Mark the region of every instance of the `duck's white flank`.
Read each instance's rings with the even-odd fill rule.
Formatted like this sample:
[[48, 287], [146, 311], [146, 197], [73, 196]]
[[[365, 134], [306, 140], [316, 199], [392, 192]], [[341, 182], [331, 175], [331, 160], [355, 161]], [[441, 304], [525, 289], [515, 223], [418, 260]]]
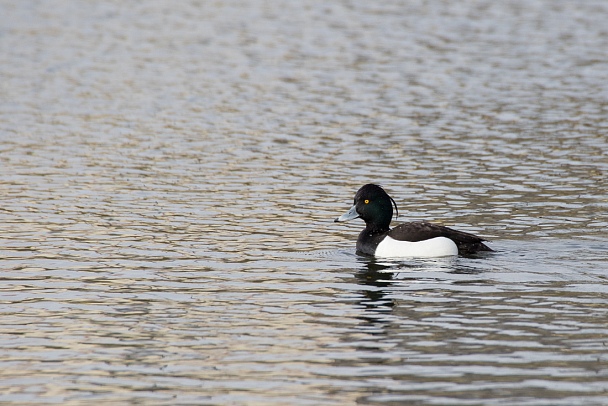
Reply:
[[458, 255], [458, 249], [455, 243], [447, 237], [438, 237], [427, 240], [416, 242], [398, 241], [388, 236], [382, 240], [376, 249], [375, 254], [376, 257], [427, 257], [438, 257]]

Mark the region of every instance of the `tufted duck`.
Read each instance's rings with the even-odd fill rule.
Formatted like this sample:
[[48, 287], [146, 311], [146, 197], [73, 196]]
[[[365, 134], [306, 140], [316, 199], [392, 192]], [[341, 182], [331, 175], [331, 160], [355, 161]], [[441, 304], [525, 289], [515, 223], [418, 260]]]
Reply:
[[366, 227], [360, 234], [357, 241], [357, 253], [379, 257], [432, 257], [451, 256], [461, 254], [471, 254], [481, 251], [494, 251], [483, 243], [483, 239], [472, 234], [459, 231], [443, 226], [432, 224], [427, 221], [403, 223], [393, 229], [389, 228], [393, 213], [392, 206], [394, 205], [398, 215], [396, 203], [380, 186], [373, 184], [367, 184], [360, 188], [354, 197], [354, 204], [348, 212], [337, 218], [334, 222], [343, 222], [358, 218], [365, 220]]

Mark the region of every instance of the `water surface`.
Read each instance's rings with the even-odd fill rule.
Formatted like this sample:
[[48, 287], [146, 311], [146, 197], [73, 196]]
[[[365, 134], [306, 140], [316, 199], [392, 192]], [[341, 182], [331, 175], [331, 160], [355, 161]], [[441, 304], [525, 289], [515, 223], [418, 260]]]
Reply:
[[[293, 2], [236, 1], [171, 3], [159, 0], [140, 3], [0, 1], [0, 79], [0, 268], [0, 402], [27, 404], [80, 404], [85, 403], [319, 405], [370, 404], [599, 405], [608, 403], [607, 217], [608, 87], [608, 7], [603, 1], [405, 2], [315, 1]], [[485, 236], [497, 253], [470, 258], [426, 260], [377, 261], [355, 255], [355, 241], [362, 223], [334, 224], [333, 219], [349, 208], [356, 189], [367, 182], [381, 182], [400, 205], [400, 221], [426, 219]]]

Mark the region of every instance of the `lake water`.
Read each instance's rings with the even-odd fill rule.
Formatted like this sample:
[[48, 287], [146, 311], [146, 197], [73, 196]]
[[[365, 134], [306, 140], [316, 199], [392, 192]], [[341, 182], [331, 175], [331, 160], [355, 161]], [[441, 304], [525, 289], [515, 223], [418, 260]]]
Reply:
[[[17, 404], [378, 405], [608, 405], [608, 24], [608, 3], [602, 0], [450, 1], [235, 1], [145, 2], [0, 0], [0, 255], [0, 402]], [[355, 242], [363, 222], [333, 223], [351, 205], [355, 190], [369, 181], [383, 184], [400, 206], [400, 221], [425, 219], [488, 237], [496, 253], [469, 258], [427, 260], [377, 261], [355, 255]]]

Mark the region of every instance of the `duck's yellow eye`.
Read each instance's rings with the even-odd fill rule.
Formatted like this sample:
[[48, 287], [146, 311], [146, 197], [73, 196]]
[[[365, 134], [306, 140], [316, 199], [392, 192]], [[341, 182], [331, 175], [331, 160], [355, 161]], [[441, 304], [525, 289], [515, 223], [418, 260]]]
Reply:
[[367, 199], [365, 199], [364, 202], [366, 204], [368, 204], [370, 201]]

